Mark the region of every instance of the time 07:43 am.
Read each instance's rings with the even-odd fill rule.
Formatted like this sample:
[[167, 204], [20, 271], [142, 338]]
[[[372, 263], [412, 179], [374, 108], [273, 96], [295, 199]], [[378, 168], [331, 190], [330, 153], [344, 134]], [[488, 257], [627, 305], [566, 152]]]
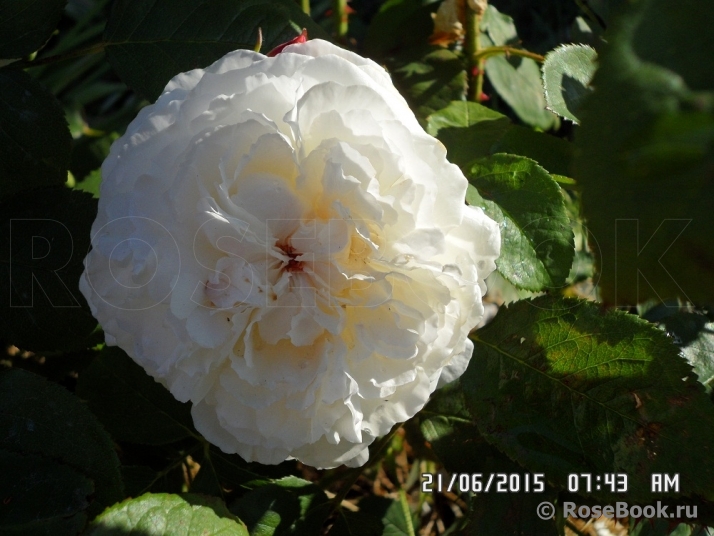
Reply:
[[628, 491], [628, 475], [624, 473], [605, 473], [601, 474], [581, 473], [573, 473], [568, 475], [567, 486], [568, 491], [574, 493], [582, 492], [589, 493], [596, 491], [608, 491], [612, 493], [623, 493]]

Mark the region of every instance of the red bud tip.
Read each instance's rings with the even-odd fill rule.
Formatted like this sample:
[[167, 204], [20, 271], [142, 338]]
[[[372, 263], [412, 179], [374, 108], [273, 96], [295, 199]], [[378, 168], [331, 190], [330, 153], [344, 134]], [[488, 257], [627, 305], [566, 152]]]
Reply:
[[478, 67], [474, 66], [471, 72], [474, 77], [484, 73], [485, 71], [480, 70]]
[[270, 51], [267, 55], [269, 57], [273, 57], [282, 52], [284, 48], [290, 45], [294, 44], [305, 43], [308, 39], [307, 29], [303, 29], [300, 35], [289, 41], [285, 43], [279, 45]]
[[490, 100], [490, 97], [486, 94], [482, 92], [479, 96], [478, 98], [479, 102], [484, 102]]

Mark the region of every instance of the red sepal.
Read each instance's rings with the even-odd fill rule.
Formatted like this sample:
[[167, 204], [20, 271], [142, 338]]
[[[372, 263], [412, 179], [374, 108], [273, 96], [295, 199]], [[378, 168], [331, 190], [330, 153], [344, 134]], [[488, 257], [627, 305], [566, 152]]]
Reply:
[[303, 29], [300, 35], [291, 40], [276, 47], [270, 51], [267, 55], [269, 57], [273, 57], [282, 52], [284, 48], [292, 44], [305, 43], [308, 39], [307, 29]]

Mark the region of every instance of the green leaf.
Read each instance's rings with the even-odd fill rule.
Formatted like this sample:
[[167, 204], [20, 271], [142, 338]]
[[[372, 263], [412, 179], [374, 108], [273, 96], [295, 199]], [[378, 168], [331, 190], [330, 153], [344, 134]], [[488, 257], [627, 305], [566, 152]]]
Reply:
[[309, 535], [318, 533], [329, 511], [327, 507], [329, 503], [325, 494], [317, 485], [296, 477], [289, 476], [258, 488], [246, 494], [229, 508], [247, 524], [251, 536], [277, 536], [283, 534], [302, 534]]
[[66, 465], [94, 482], [95, 496], [87, 511], [92, 517], [124, 496], [118, 461], [112, 441], [87, 408], [74, 396], [61, 387], [33, 374], [16, 369], [11, 369], [0, 374], [0, 448], [26, 455], [43, 456]]
[[[482, 434], [494, 445], [524, 465], [528, 471], [545, 473], [551, 482], [564, 487], [569, 473], [624, 473], [628, 475], [627, 496], [632, 501], [651, 499], [651, 473], [680, 473], [681, 494], [714, 497], [714, 467], [710, 462], [710, 446], [714, 441], [714, 408], [687, 364], [663, 332], [640, 318], [619, 311], [605, 312], [597, 305], [589, 302], [544, 296], [533, 300], [519, 302], [504, 310], [475, 337], [477, 360], [472, 360], [462, 380], [467, 405]], [[595, 496], [608, 496], [608, 492], [592, 490]]]
[[285, 461], [277, 465], [266, 466], [256, 462], [248, 463], [236, 454], [227, 454], [212, 446], [203, 457], [199, 454], [196, 455], [201, 465], [201, 470], [198, 475], [204, 470], [212, 472], [215, 476], [210, 478], [206, 475], [202, 476], [208, 481], [216, 479], [227, 487], [233, 489], [237, 487], [252, 488], [265, 484], [270, 479], [280, 479], [298, 473], [295, 460]]
[[139, 534], [146, 536], [178, 535], [183, 536], [247, 536], [248, 534], [244, 524], [228, 512], [223, 503], [214, 498], [205, 498], [201, 496], [188, 494], [182, 496], [162, 493], [163, 494], [147, 494], [135, 499], [130, 499], [106, 509], [91, 525], [85, 536], [119, 536], [129, 534]]
[[258, 36], [258, 27], [262, 29], [263, 40], [262, 51], [266, 52], [300, 34], [302, 28], [307, 28], [310, 38], [326, 37], [324, 31], [302, 11], [297, 3], [291, 0], [165, 0], [118, 0], [114, 5], [104, 35], [107, 58], [124, 82], [151, 101], [156, 99], [173, 76], [197, 68], [204, 68], [235, 49], [254, 49]]
[[427, 41], [432, 32], [434, 27], [432, 15], [438, 8], [439, 4], [438, 0], [388, 0], [382, 4], [378, 12], [370, 22], [364, 44], [365, 51], [367, 56], [379, 59], [384, 58], [391, 53], [395, 53], [401, 49], [408, 49], [420, 46]]
[[672, 342], [680, 348], [681, 353], [692, 366], [700, 381], [704, 386], [706, 391], [711, 393], [714, 382], [714, 323], [705, 315], [692, 312], [680, 311], [678, 307], [673, 307], [663, 304], [643, 316], [649, 320], [658, 312], [665, 311], [665, 316], [659, 320], [659, 326], [672, 338]]
[[499, 153], [509, 153], [524, 156], [533, 160], [553, 174], [569, 177], [573, 175], [572, 163], [574, 155], [574, 144], [549, 134], [538, 132], [530, 128], [514, 125], [491, 149], [491, 154]]
[[[546, 130], [555, 125], [557, 120], [556, 116], [546, 110], [546, 103], [539, 66], [533, 59], [516, 56], [508, 57], [498, 54], [487, 59], [485, 65], [485, 72], [496, 91], [525, 123]], [[483, 47], [511, 45], [519, 41], [511, 17], [500, 13], [494, 6], [489, 4], [481, 22], [481, 38]]]
[[473, 102], [459, 101], [452, 101], [448, 106], [429, 115], [427, 119], [427, 132], [431, 135], [436, 137], [447, 147], [448, 160], [462, 167], [474, 160], [491, 154], [491, 149], [513, 126], [510, 120], [505, 116], [482, 105]]
[[198, 436], [193, 427], [189, 403], [182, 403], [176, 400], [164, 386], [158, 383], [118, 347], [105, 347], [88, 368], [81, 373], [77, 387], [77, 394], [88, 401], [90, 409], [100, 420], [115, 439], [139, 444], [160, 445], [171, 443], [192, 436]]
[[463, 99], [466, 93], [467, 81], [466, 73], [460, 58], [452, 51], [436, 46], [425, 46], [412, 49], [391, 59], [387, 63], [396, 87], [403, 95], [418, 118], [423, 119], [435, 111], [446, 107], [451, 101]]
[[427, 117], [427, 130], [429, 134], [436, 137], [447, 147], [449, 160], [463, 168], [473, 160], [497, 153], [510, 153], [531, 158], [552, 173], [569, 176], [573, 173], [570, 167], [573, 154], [573, 147], [571, 143], [551, 135], [535, 131], [529, 128], [515, 125], [505, 116], [480, 104], [468, 101], [453, 101], [446, 107], [433, 113]]
[[597, 54], [594, 49], [586, 45], [563, 45], [548, 53], [543, 66], [543, 82], [548, 109], [578, 124], [577, 114], [582, 99], [592, 91], [589, 86], [596, 68]]
[[705, 49], [712, 46], [710, 29], [714, 23], [714, 10], [700, 10], [697, 4], [689, 2], [675, 6], [663, 0], [647, 0], [632, 5], [610, 30], [609, 44], [602, 52], [593, 85], [596, 89], [578, 113], [583, 122], [576, 136], [578, 151], [576, 179], [583, 189], [584, 216], [601, 252], [600, 287], [605, 302], [620, 305], [640, 303], [651, 298], [661, 302], [676, 296], [693, 303], [710, 301], [714, 296], [714, 251], [711, 245], [714, 217], [710, 201], [714, 195], [711, 167], [714, 160], [714, 84]]
[[[469, 510], [469, 533], [480, 534], [498, 534], [518, 536], [526, 534], [553, 535], [559, 534], [552, 520], [542, 521], [535, 514], [537, 505], [543, 501], [554, 501], [558, 492], [549, 485], [544, 477], [539, 477], [543, 490], [534, 492], [538, 487], [531, 476], [528, 477], [528, 492], [524, 491], [526, 484], [524, 475], [527, 471], [484, 439], [478, 429], [477, 423], [466, 407], [462, 386], [459, 380], [437, 391], [428, 404], [417, 416], [422, 433], [448, 472], [435, 474], [429, 486], [435, 492], [444, 491], [459, 492], [462, 485], [462, 479], [450, 481], [455, 474], [479, 475], [481, 484], [485, 489], [490, 474], [520, 475], [518, 480], [519, 492], [499, 493], [493, 481], [488, 491], [482, 491], [472, 498]], [[473, 489], [473, 476], [468, 481], [469, 489]]]
[[[439, 459], [450, 473], [474, 473], [483, 468], [483, 461], [487, 455], [492, 454], [494, 449], [481, 438], [479, 431], [466, 407], [463, 393], [459, 379], [438, 390], [432, 397], [428, 404], [417, 416], [422, 434], [429, 443]], [[468, 448], [468, 456], [463, 455], [466, 448]]]
[[77, 183], [74, 187], [74, 189], [86, 192], [90, 194], [95, 198], [98, 199], [100, 190], [101, 180], [101, 169], [96, 169], [89, 173], [82, 181]]
[[378, 517], [364, 513], [363, 511], [353, 512], [342, 509], [338, 512], [338, 516], [329, 532], [329, 536], [383, 536], [384, 532], [384, 526], [382, 520]]
[[497, 268], [504, 277], [518, 288], [535, 291], [562, 287], [569, 273], [574, 254], [573, 236], [560, 188], [545, 170], [529, 159], [503, 154], [498, 154], [473, 163], [467, 175], [471, 184], [476, 187], [483, 200], [474, 204], [482, 207], [501, 227], [502, 255], [497, 261]]
[[67, 0], [35, 0], [31, 2], [23, 2], [15, 0], [0, 0], [0, 58], [21, 58], [39, 49], [49, 38], [60, 19]]
[[530, 125], [546, 130], [554, 126], [557, 117], [546, 109], [546, 102], [541, 81], [540, 69], [537, 63], [529, 58], [514, 56], [507, 58], [503, 56], [493, 56], [486, 61], [485, 71], [489, 80], [499, 94], [513, 110], [521, 120]]
[[402, 490], [399, 501], [377, 496], [369, 496], [360, 501], [360, 512], [381, 520], [384, 528], [381, 534], [385, 536], [414, 536], [415, 532], [408, 505], [406, 501], [406, 496]]
[[3, 501], [0, 511], [0, 526], [4, 535], [28, 536], [58, 534], [76, 534], [84, 527], [87, 517], [85, 510], [89, 504], [89, 497], [93, 491], [92, 481], [67, 465], [55, 462], [49, 458], [35, 455], [24, 455], [0, 449], [0, 495]]
[[488, 43], [499, 46], [516, 44], [519, 40], [516, 27], [512, 17], [506, 14], [500, 12], [493, 5], [489, 5], [483, 15], [480, 26], [480, 30], [484, 37], [488, 38]]
[[66, 182], [72, 140], [63, 111], [56, 99], [43, 87], [23, 71], [8, 69], [1, 69], [0, 77], [0, 201], [4, 201], [15, 193], [45, 186], [62, 185]]
[[[90, 175], [99, 174], [101, 165], [109, 153], [111, 145], [120, 136], [115, 132], [101, 136], [80, 135], [88, 126], [78, 110], [74, 116], [70, 116], [70, 120], [75, 117], [76, 125], [70, 124], [70, 130], [74, 136], [80, 136], [74, 140], [71, 157], [69, 164], [69, 170], [76, 180], [79, 186], [83, 183], [91, 179]], [[125, 91], [129, 91], [123, 86]]]
[[[524, 475], [523, 468], [492, 446], [481, 436], [476, 422], [467, 409], [461, 383], [459, 379], [436, 392], [428, 404], [418, 415], [421, 431], [450, 475], [481, 473], [484, 487], [491, 473]], [[543, 479], [544, 491], [539, 493], [524, 493], [525, 481], [519, 480], [520, 493], [496, 493], [493, 484], [490, 492], [480, 493], [471, 502], [469, 530], [475, 534], [491, 534], [516, 535], [531, 534], [556, 535], [555, 524], [550, 521], [544, 522], [535, 515], [537, 505], [544, 500], [553, 501], [557, 494]], [[449, 477], [442, 475], [441, 488], [447, 491], [450, 484]], [[438, 491], [439, 483], [436, 475], [431, 485], [433, 490]], [[456, 482], [451, 491], [457, 491], [460, 485]], [[533, 489], [532, 480], [529, 480], [529, 490]]]
[[97, 325], [78, 287], [80, 276], [84, 268], [83, 261], [90, 245], [90, 227], [96, 215], [97, 203], [89, 194], [60, 187], [20, 193], [0, 206], [3, 217], [0, 228], [5, 240], [0, 241], [0, 307], [4, 320], [0, 327], [0, 333], [4, 339], [20, 348], [37, 351], [72, 350], [85, 348], [88, 338]]

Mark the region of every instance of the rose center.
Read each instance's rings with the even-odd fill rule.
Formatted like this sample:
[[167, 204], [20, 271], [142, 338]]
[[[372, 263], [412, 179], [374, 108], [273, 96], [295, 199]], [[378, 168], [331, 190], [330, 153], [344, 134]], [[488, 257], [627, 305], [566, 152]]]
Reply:
[[303, 272], [303, 262], [296, 260], [302, 254], [298, 252], [290, 245], [288, 244], [278, 244], [279, 249], [289, 258], [285, 265], [284, 269], [289, 272]]

